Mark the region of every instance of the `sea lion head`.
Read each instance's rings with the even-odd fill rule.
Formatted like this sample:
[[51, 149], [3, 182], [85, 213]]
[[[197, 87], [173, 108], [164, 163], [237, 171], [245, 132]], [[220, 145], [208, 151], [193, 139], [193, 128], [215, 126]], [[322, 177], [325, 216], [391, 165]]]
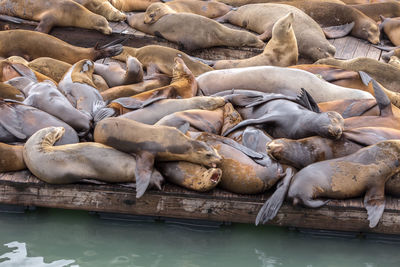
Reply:
[[144, 24], [152, 24], [156, 22], [162, 17], [167, 14], [174, 13], [176, 12], [174, 11], [166, 5], [160, 2], [159, 2], [151, 4], [147, 9], [144, 15]]
[[314, 125], [317, 134], [322, 137], [324, 137], [332, 139], [336, 139], [336, 140], [340, 138], [344, 129], [344, 120], [342, 116], [337, 112], [333, 111], [327, 111], [329, 112], [319, 113], [319, 114], [318, 118], [314, 121], [313, 122], [318, 124]]
[[189, 69], [184, 62], [182, 58], [178, 57], [175, 57], [174, 60], [174, 65], [172, 70], [173, 78], [174, 79], [181, 77], [186, 76], [192, 75], [192, 73]]
[[95, 23], [94, 29], [99, 31], [106, 35], [110, 35], [112, 32], [112, 28], [110, 27], [108, 22], [104, 17], [100, 16], [99, 16]]
[[41, 140], [38, 141], [42, 144], [41, 145], [42, 149], [45, 149], [47, 147], [51, 147], [63, 136], [65, 132], [65, 128], [63, 127], [48, 127], [38, 131], [35, 135], [38, 134]]
[[332, 57], [334, 56], [336, 52], [336, 48], [328, 42], [314, 42], [316, 43], [308, 48], [308, 52], [307, 54], [315, 61], [319, 60], [320, 59]]
[[286, 15], [278, 20], [274, 25], [272, 31], [272, 36], [277, 37], [280, 39], [288, 40], [287, 39], [287, 35], [288, 37], [291, 33], [294, 34], [293, 30], [292, 25], [294, 19], [294, 15], [293, 12], [291, 12]]
[[217, 151], [217, 150], [203, 142], [204, 141], [194, 141], [193, 139], [192, 145], [193, 149], [187, 153], [191, 153], [191, 161], [200, 164], [210, 167], [214, 168], [221, 162], [222, 158]]
[[373, 44], [378, 44], [380, 41], [380, 32], [379, 27], [375, 22], [373, 23], [369, 22], [363, 24], [359, 33], [358, 32], [358, 37], [367, 40]]

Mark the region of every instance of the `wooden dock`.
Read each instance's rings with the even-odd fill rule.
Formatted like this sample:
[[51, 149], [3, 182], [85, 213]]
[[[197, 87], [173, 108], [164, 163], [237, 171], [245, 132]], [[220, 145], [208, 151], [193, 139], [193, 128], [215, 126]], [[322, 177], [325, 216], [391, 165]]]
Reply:
[[[140, 199], [136, 199], [134, 189], [119, 185], [105, 184], [100, 185], [90, 184], [83, 184], [53, 185], [42, 182], [27, 171], [0, 174], [0, 203], [4, 204], [71, 209], [163, 217], [245, 223], [254, 223], [257, 213], [270, 194], [256, 195], [242, 195], [230, 193], [219, 189], [206, 193], [199, 193], [191, 191], [169, 184], [164, 185], [162, 191], [150, 190]], [[340, 201], [333, 200], [324, 207], [317, 209], [295, 207], [285, 202], [277, 216], [270, 224], [302, 228], [393, 234], [400, 235], [400, 199], [387, 197], [385, 211], [377, 227], [372, 229], [368, 227], [367, 214], [361, 199], [355, 199]], [[124, 45], [135, 47], [139, 47], [150, 44], [158, 44], [178, 48], [177, 45], [157, 37], [147, 35], [128, 27], [126, 23], [112, 23], [114, 31], [112, 35], [106, 36], [94, 31], [71, 28], [54, 28], [51, 34], [71, 44], [87, 47], [93, 46], [97, 43], [104, 44], [119, 38], [126, 38]], [[357, 57], [368, 57], [381, 60], [381, 51], [375, 48], [365, 41], [350, 37], [329, 40], [337, 47], [336, 57], [342, 59], [349, 59]], [[263, 50], [251, 48], [242, 48], [238, 49], [219, 47], [188, 52], [190, 55], [207, 59], [225, 59], [250, 57], [258, 54]], [[29, 25], [0, 22], [0, 27], [8, 29], [32, 29], [36, 26]], [[312, 63], [302, 59], [299, 63]]]

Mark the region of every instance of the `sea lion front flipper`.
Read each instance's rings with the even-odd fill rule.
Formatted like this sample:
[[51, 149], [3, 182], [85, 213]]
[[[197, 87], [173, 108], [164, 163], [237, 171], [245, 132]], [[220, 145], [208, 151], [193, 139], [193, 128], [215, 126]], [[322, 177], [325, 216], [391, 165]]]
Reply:
[[20, 122], [16, 111], [12, 108], [6, 104], [1, 106], [0, 126], [4, 128], [10, 133], [19, 139], [25, 140], [28, 137], [23, 133], [22, 128], [21, 122]]
[[321, 112], [318, 105], [311, 95], [303, 88], [301, 88], [301, 93], [297, 96], [296, 100], [297, 100], [296, 102], [306, 108], [317, 113], [321, 113]]
[[292, 177], [293, 177], [293, 172], [292, 168], [286, 168], [285, 176], [282, 181], [278, 184], [277, 188], [270, 198], [266, 201], [260, 210], [256, 218], [255, 225], [258, 225], [259, 223], [264, 224], [275, 217], [283, 203], [285, 197], [286, 197]]
[[384, 211], [385, 206], [384, 185], [380, 186], [381, 187], [375, 186], [368, 189], [364, 197], [364, 205], [366, 209], [368, 214], [369, 226], [370, 228], [374, 228], [378, 223]]
[[337, 26], [325, 27], [322, 28], [322, 29], [324, 33], [327, 38], [338, 38], [346, 36], [351, 32], [354, 27], [355, 23], [356, 22], [352, 22], [347, 24]]
[[53, 28], [54, 22], [56, 19], [49, 13], [43, 15], [38, 25], [34, 30], [40, 32], [48, 34], [51, 30]]
[[34, 72], [28, 67], [22, 64], [18, 63], [15, 63], [11, 64], [11, 66], [17, 73], [24, 77], [26, 77], [34, 81], [34, 82], [38, 82], [37, 78]]
[[233, 127], [229, 129], [224, 133], [223, 132], [223, 136], [227, 136], [228, 135], [232, 132], [242, 127], [250, 125], [260, 124], [264, 124], [273, 122], [282, 117], [280, 116], [269, 114], [265, 114], [265, 115], [259, 118], [255, 119], [251, 119], [245, 120], [239, 123]]
[[149, 185], [151, 180], [151, 176], [153, 172], [154, 162], [155, 156], [151, 153], [147, 151], [142, 151], [136, 154], [136, 167], [135, 171], [136, 183], [136, 198], [140, 198], [145, 192]]
[[263, 33], [257, 36], [259, 40], [266, 41], [272, 38], [272, 30], [275, 23], [272, 23], [268, 25]]
[[116, 103], [127, 109], [138, 109], [142, 107], [143, 102], [135, 98], [129, 97], [123, 97], [116, 99], [109, 104]]
[[379, 135], [375, 133], [361, 128], [357, 128], [353, 129], [347, 130], [343, 132], [343, 136], [348, 140], [363, 146], [368, 146], [373, 145], [381, 141], [384, 141], [388, 139], [383, 136]]

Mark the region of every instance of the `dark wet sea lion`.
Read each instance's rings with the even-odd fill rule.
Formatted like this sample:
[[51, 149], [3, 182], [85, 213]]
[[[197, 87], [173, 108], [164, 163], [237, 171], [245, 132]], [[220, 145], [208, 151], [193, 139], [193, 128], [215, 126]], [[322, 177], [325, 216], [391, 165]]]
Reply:
[[278, 20], [274, 25], [272, 29], [272, 38], [268, 42], [263, 51], [262, 54], [246, 59], [228, 60], [218, 60], [213, 66], [214, 69], [223, 69], [244, 67], [266, 65], [280, 66], [284, 67], [297, 64], [298, 58], [298, 48], [296, 38], [292, 26], [294, 14], [291, 12]]
[[129, 55], [135, 57], [147, 68], [152, 64], [156, 66], [159, 71], [168, 75], [172, 76], [172, 72], [174, 64], [174, 57], [181, 57], [187, 66], [195, 76], [197, 76], [205, 72], [213, 70], [211, 67], [199, 61], [194, 59], [185, 53], [176, 49], [168, 47], [157, 45], [148, 45], [138, 48], [123, 46], [123, 53], [113, 58], [119, 60], [126, 61], [126, 59]]
[[137, 186], [137, 195], [141, 196], [148, 186], [153, 166], [155, 160], [160, 161], [177, 161], [182, 160], [207, 166], [213, 167], [222, 160], [216, 151], [204, 143], [191, 139], [178, 130], [172, 127], [160, 126], [152, 126], [130, 120], [123, 118], [107, 118], [97, 123], [94, 133], [94, 139], [95, 141], [115, 148], [124, 152], [136, 154], [137, 165], [135, 170]]
[[93, 13], [81, 5], [71, 0], [54, 0], [50, 2], [45, 0], [13, 0], [15, 1], [2, 0], [0, 3], [0, 14], [18, 17], [29, 20], [41, 21], [35, 30], [46, 33], [50, 32], [53, 26], [62, 26], [66, 27], [70, 26], [97, 30], [105, 34], [111, 34], [112, 30], [107, 21], [104, 17]]
[[400, 20], [398, 19], [386, 18], [382, 16], [380, 17], [382, 21], [380, 25], [380, 27], [392, 43], [393, 44], [396, 46], [400, 46]]
[[[185, 49], [188, 50], [193, 50], [218, 46], [223, 46], [240, 47], [244, 46], [257, 47], [263, 47], [265, 43], [258, 39], [256, 35], [246, 31], [231, 29], [211, 19], [194, 14], [182, 13], [178, 13], [174, 14], [169, 14], [162, 17], [156, 22], [150, 25], [143, 23], [144, 14], [136, 14], [128, 17], [128, 22], [130, 26], [145, 33], [161, 37], [170, 41], [177, 43]], [[180, 25], [179, 31], [176, 31], [176, 25]]]
[[4, 143], [0, 143], [0, 173], [4, 172], [15, 171], [19, 171], [27, 168], [26, 167], [26, 166], [23, 159], [23, 146], [21, 145], [9, 145]]
[[400, 3], [397, 1], [386, 1], [388, 2], [372, 3], [366, 4], [352, 5], [352, 7], [360, 11], [369, 17], [376, 21], [380, 21], [380, 16], [389, 17], [400, 17]]
[[336, 50], [334, 46], [329, 43], [325, 37], [324, 33], [319, 25], [309, 16], [297, 8], [287, 5], [271, 3], [272, 4], [255, 4], [243, 6], [234, 11], [231, 11], [220, 19], [227, 21], [232, 24], [254, 31], [260, 34], [272, 33], [272, 27], [276, 21], [290, 12], [294, 13], [293, 29], [297, 40], [299, 54], [304, 57], [310, 58], [315, 61], [316, 60], [327, 57], [334, 56]]
[[[57, 146], [52, 145], [63, 136], [65, 130], [61, 127], [49, 127], [40, 130], [33, 135], [24, 145], [23, 154], [24, 160], [29, 170], [40, 179], [48, 183], [55, 184], [74, 183], [86, 179], [95, 179], [108, 182], [135, 182], [135, 172], [136, 162], [134, 157], [128, 154], [119, 151], [111, 147], [102, 144], [91, 142], [87, 142]], [[155, 171], [151, 174], [151, 181], [150, 183], [159, 187], [163, 179], [159, 172]]]
[[109, 0], [113, 6], [122, 11], [128, 12], [133, 11], [145, 11], [148, 6], [155, 2], [160, 2], [160, 0]]
[[208, 169], [203, 166], [196, 164], [184, 161], [176, 161], [174, 162], [158, 162], [156, 165], [157, 169], [159, 169], [163, 176], [170, 182], [176, 184], [185, 188], [201, 192], [209, 191], [217, 186], [221, 180], [222, 173], [221, 169], [217, 168], [210, 168]]
[[102, 58], [115, 56], [122, 52], [122, 47], [120, 44], [108, 46], [89, 48], [84, 48], [71, 45], [57, 38], [50, 35], [38, 32], [25, 30], [10, 30], [6, 31], [0, 31], [0, 38], [2, 41], [0, 45], [0, 57], [7, 57], [15, 55], [18, 55], [28, 60], [32, 60], [41, 57], [49, 57], [73, 64], [80, 60], [85, 59], [93, 60], [94, 61]]
[[0, 99], [9, 99], [19, 101], [23, 101], [25, 98], [22, 92], [16, 88], [8, 84], [1, 82], [0, 83]]
[[104, 17], [109, 21], [122, 21], [126, 19], [126, 15], [113, 6], [108, 0], [73, 0], [76, 2], [80, 4], [92, 12], [96, 14], [100, 15]]
[[40, 129], [52, 126], [61, 127], [65, 127], [65, 135], [57, 143], [57, 145], [76, 143], [79, 141], [77, 134], [74, 129], [64, 122], [47, 113], [32, 107], [15, 102], [0, 100], [0, 142], [4, 142], [7, 143], [24, 141]]

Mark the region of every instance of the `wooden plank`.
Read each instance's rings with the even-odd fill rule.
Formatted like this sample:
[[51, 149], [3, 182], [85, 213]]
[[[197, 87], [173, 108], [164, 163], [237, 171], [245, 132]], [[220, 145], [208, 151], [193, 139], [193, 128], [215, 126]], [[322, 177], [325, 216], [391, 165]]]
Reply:
[[378, 60], [380, 59], [381, 54], [381, 50], [376, 48], [371, 45], [367, 54], [367, 57], [372, 58]]
[[343, 56], [344, 47], [347, 39], [347, 37], [342, 37], [344, 38], [339, 38], [335, 39], [334, 45], [336, 48], [335, 58], [341, 59]]
[[358, 39], [358, 45], [355, 51], [354, 50], [353, 58], [363, 57], [367, 57], [368, 52], [371, 45], [369, 42], [364, 40]]
[[345, 59], [349, 59], [353, 58], [354, 53], [357, 48], [359, 43], [359, 39], [355, 38], [351, 36], [347, 36], [346, 39], [340, 58]]

